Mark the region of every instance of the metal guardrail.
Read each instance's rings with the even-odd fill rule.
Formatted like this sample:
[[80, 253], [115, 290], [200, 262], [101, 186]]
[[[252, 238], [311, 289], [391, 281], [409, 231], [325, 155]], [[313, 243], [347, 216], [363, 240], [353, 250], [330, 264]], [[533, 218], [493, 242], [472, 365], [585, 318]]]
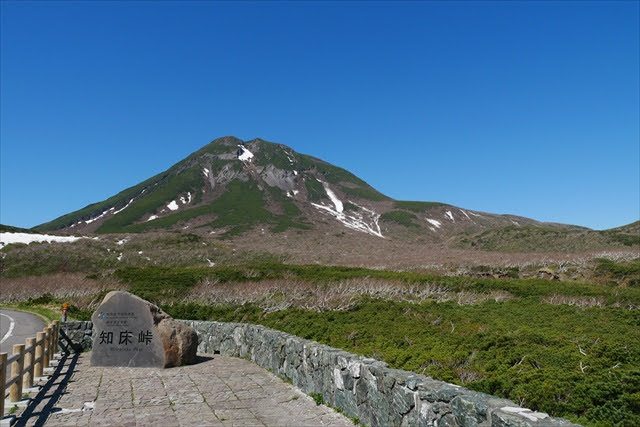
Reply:
[[[9, 402], [19, 402], [22, 397], [23, 389], [33, 388], [34, 378], [42, 377], [44, 369], [49, 367], [51, 362], [54, 358], [58, 344], [60, 322], [55, 320], [41, 332], [37, 333], [35, 338], [27, 338], [25, 344], [14, 344], [11, 357], [4, 353], [0, 353], [0, 391], [2, 391], [0, 398], [0, 419], [4, 416], [5, 398], [9, 389]], [[9, 379], [6, 378], [6, 369], [11, 363], [11, 375]]]

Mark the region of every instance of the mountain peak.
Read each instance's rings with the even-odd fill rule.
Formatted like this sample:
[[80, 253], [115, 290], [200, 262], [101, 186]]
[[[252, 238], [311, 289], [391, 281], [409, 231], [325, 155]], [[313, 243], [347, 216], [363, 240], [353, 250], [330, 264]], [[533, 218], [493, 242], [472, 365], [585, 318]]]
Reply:
[[[287, 145], [272, 143], [257, 137], [247, 142], [233, 136], [225, 136], [214, 140], [167, 170], [102, 202], [96, 203], [37, 227], [40, 231], [58, 229], [87, 232], [135, 232], [170, 228], [222, 228], [221, 233], [236, 233], [260, 225], [277, 232], [290, 228], [309, 229], [317, 222], [327, 223], [327, 215], [335, 215], [345, 226], [382, 236], [376, 222], [380, 214], [366, 214], [374, 211], [372, 202], [389, 199], [346, 170], [296, 152]], [[362, 212], [352, 218], [341, 209], [343, 202], [339, 199], [345, 199], [344, 204]]]
[[521, 242], [524, 236], [536, 244], [537, 240], [553, 236], [559, 240], [566, 239], [567, 233], [579, 233], [585, 231], [560, 224], [545, 224], [526, 218], [477, 212], [437, 202], [396, 201], [379, 192], [360, 178], [346, 170], [311, 156], [298, 153], [288, 146], [255, 138], [246, 142], [234, 136], [225, 136], [214, 140], [163, 172], [109, 198], [36, 227], [38, 231], [60, 230], [70, 232], [122, 233], [170, 230], [188, 230], [230, 237], [242, 233], [277, 233], [292, 229], [300, 233], [332, 234], [349, 232], [352, 236], [368, 236], [433, 243], [447, 243], [458, 247], [494, 245], [505, 236], [516, 236]]

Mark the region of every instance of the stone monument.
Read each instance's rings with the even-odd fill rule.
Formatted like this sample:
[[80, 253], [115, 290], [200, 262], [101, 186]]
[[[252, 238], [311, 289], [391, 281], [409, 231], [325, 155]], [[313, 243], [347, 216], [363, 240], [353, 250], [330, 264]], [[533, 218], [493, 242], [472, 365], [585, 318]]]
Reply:
[[156, 306], [136, 296], [124, 291], [114, 291], [106, 295], [103, 301], [93, 315], [94, 337], [91, 359], [91, 366], [158, 367], [171, 367], [195, 363], [198, 340], [196, 332], [190, 327], [175, 320]]

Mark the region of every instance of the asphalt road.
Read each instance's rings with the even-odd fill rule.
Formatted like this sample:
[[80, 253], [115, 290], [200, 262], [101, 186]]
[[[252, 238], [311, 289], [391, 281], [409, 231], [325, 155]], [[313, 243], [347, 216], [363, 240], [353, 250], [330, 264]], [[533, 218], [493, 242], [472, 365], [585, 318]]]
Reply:
[[[37, 316], [27, 313], [8, 310], [0, 310], [0, 353], [4, 352], [8, 353], [9, 358], [12, 353], [13, 344], [25, 344], [26, 338], [35, 337], [37, 332], [41, 332], [46, 324]], [[9, 366], [7, 374], [11, 373]]]

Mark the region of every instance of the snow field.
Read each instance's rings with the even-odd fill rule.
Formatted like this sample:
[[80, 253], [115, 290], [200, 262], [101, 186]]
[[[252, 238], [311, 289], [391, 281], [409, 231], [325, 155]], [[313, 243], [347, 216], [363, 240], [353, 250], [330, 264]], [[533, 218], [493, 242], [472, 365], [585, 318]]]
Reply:
[[73, 242], [87, 237], [65, 236], [58, 236], [42, 234], [18, 233], [8, 232], [0, 233], [0, 248], [12, 243], [20, 243], [29, 244], [35, 242], [45, 242], [49, 243], [56, 242]]

